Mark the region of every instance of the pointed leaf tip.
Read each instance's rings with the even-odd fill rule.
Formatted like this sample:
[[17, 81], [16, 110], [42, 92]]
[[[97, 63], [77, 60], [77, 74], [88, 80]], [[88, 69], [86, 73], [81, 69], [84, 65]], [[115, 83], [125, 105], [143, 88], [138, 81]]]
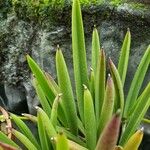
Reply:
[[[101, 134], [96, 147], [96, 150], [114, 150], [118, 139], [120, 127], [121, 119], [121, 117], [119, 117], [116, 115], [117, 113], [114, 115], [113, 115], [112, 119], [108, 122], [103, 131]], [[119, 113], [120, 115], [120, 112]]]
[[86, 85], [83, 84], [84, 90], [87, 90], [88, 89]]
[[137, 150], [139, 147], [142, 141], [143, 137], [143, 132], [144, 128], [142, 126], [142, 128], [136, 131], [129, 139], [125, 145], [123, 150], [132, 150], [130, 149], [134, 150]]
[[58, 50], [60, 47], [58, 43], [57, 48]]
[[90, 69], [91, 73], [93, 70], [93, 68], [91, 66]]
[[118, 109], [116, 113], [116, 116], [120, 116], [121, 114], [121, 109]]

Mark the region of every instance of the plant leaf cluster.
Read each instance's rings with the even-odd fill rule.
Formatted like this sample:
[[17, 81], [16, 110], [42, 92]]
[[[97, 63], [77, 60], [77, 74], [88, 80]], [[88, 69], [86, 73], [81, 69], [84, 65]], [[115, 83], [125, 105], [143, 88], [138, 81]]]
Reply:
[[[110, 57], [108, 61], [110, 74], [106, 75], [106, 58], [104, 49], [100, 47], [99, 35], [95, 26], [94, 28], [92, 38], [92, 59], [91, 63], [92, 69], [88, 70], [86, 59], [86, 52], [84, 36], [84, 31], [81, 10], [79, 0], [74, 0], [72, 7], [72, 39], [73, 61], [76, 97], [74, 95], [65, 59], [59, 46], [57, 47], [56, 56], [57, 83], [48, 73], [43, 71], [33, 59], [27, 54], [27, 61], [33, 74], [33, 84], [37, 93], [42, 108], [36, 106], [37, 116], [33, 116], [25, 113], [23, 118], [10, 113], [10, 118], [16, 124], [19, 129], [19, 131], [9, 126], [9, 132], [21, 141], [28, 150], [54, 150], [52, 149], [60, 150], [115, 150], [119, 149], [128, 150], [137, 150], [142, 140], [143, 134], [143, 128], [139, 129], [140, 124], [150, 105], [150, 83], [147, 84], [145, 88], [141, 93], [139, 92], [150, 63], [150, 47], [149, 45], [143, 56], [132, 80], [127, 97], [124, 96], [124, 85], [126, 78], [130, 49], [131, 37], [129, 28], [124, 39], [120, 54], [118, 66], [116, 67]], [[20, 147], [10, 138], [0, 131], [0, 145], [2, 149], [8, 146], [12, 149], [19, 149]], [[22, 119], [29, 119], [37, 125], [38, 133], [38, 138], [35, 137], [32, 132]], [[4, 121], [8, 121], [8, 116], [6, 119], [5, 111], [2, 111], [4, 117]]]

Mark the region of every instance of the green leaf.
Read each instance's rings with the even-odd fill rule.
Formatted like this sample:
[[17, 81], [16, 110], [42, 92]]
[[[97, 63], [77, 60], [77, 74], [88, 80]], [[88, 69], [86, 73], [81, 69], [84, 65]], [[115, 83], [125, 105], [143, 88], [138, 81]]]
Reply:
[[66, 137], [63, 133], [59, 133], [57, 136], [56, 149], [57, 150], [69, 150], [69, 145]]
[[14, 141], [10, 139], [1, 131], [0, 132], [0, 141], [4, 143], [8, 144], [14, 147], [19, 149], [19, 147]]
[[72, 13], [72, 40], [73, 58], [74, 72], [76, 88], [76, 92], [78, 104], [79, 112], [80, 116], [82, 119], [83, 120], [83, 84], [87, 85], [88, 88], [89, 86], [88, 75], [87, 71], [86, 54], [85, 45], [84, 36], [83, 25], [81, 11], [79, 0], [73, 0]]
[[26, 119], [27, 117], [27, 120], [29, 120], [33, 122], [33, 123], [37, 123], [37, 117], [33, 115], [24, 113], [22, 113], [22, 117], [23, 115]]
[[57, 120], [58, 114], [57, 116], [58, 112], [57, 114], [59, 102], [61, 99], [61, 95], [63, 94], [58, 94], [55, 99], [52, 106], [52, 110], [50, 119], [52, 123], [56, 130]]
[[96, 144], [96, 136], [97, 138], [96, 131], [97, 131], [96, 124], [96, 120], [95, 115], [93, 102], [92, 97], [90, 92], [84, 84], [84, 117], [85, 129], [85, 133], [86, 137], [85, 135], [86, 138], [87, 148], [89, 148], [89, 150], [93, 150], [95, 148]]
[[149, 124], [150, 124], [150, 119], [144, 118], [143, 117], [142, 122]]
[[121, 81], [119, 73], [111, 59], [109, 59], [109, 65], [110, 69], [114, 84], [115, 90], [115, 110], [113, 111], [118, 111], [116, 110], [121, 109], [121, 115], [123, 114], [124, 104], [124, 94], [123, 90], [122, 81]]
[[150, 44], [145, 52], [144, 56], [143, 56], [139, 65], [137, 69], [131, 84], [127, 97], [125, 106], [124, 115], [125, 119], [128, 116], [130, 111], [132, 107], [130, 107], [134, 105], [139, 94], [140, 89], [144, 79], [146, 73], [149, 65], [150, 63]]
[[55, 129], [52, 123], [47, 115], [40, 107], [36, 107], [37, 111], [37, 114], [41, 116], [42, 123], [43, 121], [44, 123], [44, 127], [46, 130], [46, 132], [51, 140], [52, 137], [55, 137], [57, 134]]
[[40, 113], [39, 112], [37, 116], [38, 122], [37, 123], [39, 136], [41, 147], [42, 150], [49, 150], [50, 149], [48, 144], [48, 140], [50, 139], [47, 138], [46, 131], [44, 125], [46, 123], [43, 122], [41, 117], [42, 117]]
[[91, 67], [90, 70], [90, 78], [89, 82], [90, 86], [90, 90], [93, 100], [95, 97], [95, 85], [94, 81], [95, 83], [95, 78], [93, 69]]
[[129, 28], [124, 39], [124, 41], [121, 49], [119, 61], [118, 66], [118, 71], [120, 75], [120, 77], [122, 81], [122, 85], [124, 86], [124, 84], [126, 76], [128, 65], [129, 55], [130, 51], [131, 37], [130, 31]]
[[28, 150], [41, 150], [39, 148], [37, 149], [35, 145], [23, 134], [22, 133], [17, 131], [18, 130], [12, 129], [12, 132], [14, 136], [20, 140], [23, 145], [25, 145]]
[[83, 123], [78, 117], [78, 127], [80, 131], [84, 136], [85, 134], [85, 130], [83, 124]]
[[99, 58], [96, 72], [95, 83], [95, 109], [97, 122], [99, 122], [99, 120], [100, 116], [103, 103], [105, 91], [105, 87], [106, 73], [106, 66], [105, 53], [103, 49], [100, 51]]
[[49, 117], [51, 114], [51, 108], [49, 103], [48, 102], [46, 96], [45, 98], [45, 93], [43, 91], [41, 87], [38, 83], [37, 79], [35, 78], [33, 78], [33, 84], [37, 94], [40, 102], [44, 111], [46, 112]]
[[94, 74], [96, 74], [97, 66], [98, 62], [98, 58], [100, 49], [99, 37], [98, 32], [95, 26], [94, 27], [94, 28], [92, 36], [92, 67], [94, 71]]
[[65, 128], [57, 126], [57, 130], [58, 132], [62, 132], [63, 130], [63, 134], [64, 132], [68, 139], [69, 139], [83, 146], [85, 146], [85, 144], [83, 140], [82, 140], [78, 137], [74, 135], [69, 131], [68, 132]]
[[110, 75], [110, 73], [108, 76], [106, 89], [105, 94], [105, 96], [103, 104], [101, 113], [100, 118], [98, 131], [98, 135], [100, 135], [106, 125], [111, 118], [113, 113], [114, 103], [114, 99], [115, 93], [113, 81]]
[[119, 142], [121, 146], [123, 146], [135, 131], [140, 124], [142, 120], [150, 105], [150, 83], [149, 83], [141, 95], [138, 99], [137, 102], [138, 100], [138, 102], [132, 113], [132, 115], [131, 113], [128, 121], [127, 119], [127, 125], [124, 132], [123, 133], [121, 137], [120, 142]]
[[51, 105], [53, 101], [55, 96], [54, 95], [54, 94], [49, 85], [47, 81], [46, 77], [43, 72], [33, 59], [28, 55], [27, 56], [27, 61], [32, 72], [35, 76], [38, 82], [41, 87], [47, 98]]
[[[76, 135], [78, 130], [77, 117], [77, 113], [76, 109], [75, 102], [71, 85], [71, 83], [68, 72], [66, 64], [62, 53], [60, 49], [58, 48], [57, 52], [56, 53], [56, 68], [57, 72], [58, 82], [62, 95], [62, 104], [64, 109], [65, 115], [67, 119], [70, 130]], [[68, 114], [68, 110], [69, 108], [69, 112]]]
[[60, 93], [60, 89], [55, 81], [50, 74], [45, 72], [45, 75], [49, 84], [49, 86], [50, 86], [52, 90], [55, 95], [55, 96]]
[[10, 115], [15, 123], [18, 127], [20, 130], [24, 135], [25, 136], [30, 140], [37, 149], [40, 149], [40, 145], [38, 143], [36, 139], [29, 128], [27, 126], [20, 118], [13, 114], [10, 114]]
[[[27, 60], [30, 67], [32, 71], [35, 76], [35, 79], [36, 77], [38, 83], [42, 89], [44, 93], [43, 97], [45, 95], [48, 100], [52, 106], [53, 100], [54, 102], [55, 94], [57, 94], [52, 92], [54, 92], [53, 89], [54, 91], [55, 86], [54, 88], [54, 83], [52, 80], [50, 85], [50, 81], [48, 79], [47, 73], [45, 77], [45, 75], [40, 68], [35, 62], [28, 54], [27, 56]], [[64, 114], [64, 107], [63, 109], [62, 104], [58, 111], [58, 116], [61, 121], [63, 124], [64, 125], [68, 124], [66, 122], [66, 120], [63, 114]], [[58, 89], [57, 87], [55, 90], [57, 91]], [[48, 113], [49, 113], [47, 109], [46, 111]], [[53, 86], [53, 87], [51, 86], [52, 84]]]

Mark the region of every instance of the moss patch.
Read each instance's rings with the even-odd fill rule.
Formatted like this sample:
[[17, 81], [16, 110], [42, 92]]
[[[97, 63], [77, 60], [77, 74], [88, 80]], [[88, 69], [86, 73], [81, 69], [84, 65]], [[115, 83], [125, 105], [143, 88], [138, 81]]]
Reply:
[[[2, 15], [6, 17], [8, 13], [15, 13], [16, 16], [20, 19], [31, 22], [36, 22], [41, 23], [46, 20], [49, 22], [52, 22], [50, 21], [51, 19], [53, 23], [58, 21], [67, 14], [70, 13], [71, 9], [72, 0], [26, 0], [4, 0], [6, 1], [0, 0], [0, 10]], [[83, 12], [89, 12], [89, 9], [91, 12], [91, 7], [97, 9], [102, 8], [102, 9], [107, 7], [110, 8], [112, 9], [110, 10], [115, 10], [121, 7], [124, 7], [124, 4], [127, 4], [129, 9], [134, 11], [137, 10], [142, 12], [143, 14], [149, 9], [150, 5], [145, 5], [140, 3], [128, 2], [128, 0], [110, 0], [106, 1], [102, 0], [80, 0], [83, 8]], [[111, 14], [112, 13], [108, 14], [107, 12], [107, 16], [110, 16]], [[106, 15], [105, 10], [101, 13], [104, 13]]]

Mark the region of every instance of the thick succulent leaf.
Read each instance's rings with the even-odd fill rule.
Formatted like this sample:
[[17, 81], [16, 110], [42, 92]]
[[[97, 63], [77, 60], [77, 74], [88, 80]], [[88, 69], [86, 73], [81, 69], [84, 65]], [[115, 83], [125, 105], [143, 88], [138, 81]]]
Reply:
[[1, 130], [0, 133], [0, 141], [14, 147], [19, 149], [19, 147], [14, 141], [9, 138], [8, 139], [8, 135], [7, 137]]
[[59, 102], [61, 99], [61, 94], [58, 94], [55, 99], [52, 106], [51, 116], [50, 119], [52, 123], [56, 130], [57, 120], [58, 114], [57, 116], [58, 112], [57, 113], [58, 109]]
[[67, 138], [64, 134], [65, 133], [59, 133], [57, 136], [56, 149], [57, 150], [69, 150], [69, 146]]
[[49, 139], [47, 135], [46, 132], [44, 125], [44, 121], [43, 123], [41, 116], [42, 118], [42, 116], [39, 112], [37, 116], [38, 122], [37, 123], [38, 129], [38, 133], [40, 141], [41, 149], [44, 150], [50, 150], [49, 143], [48, 145]]
[[122, 46], [119, 60], [118, 67], [118, 71], [120, 75], [120, 77], [122, 81], [122, 84], [123, 86], [126, 78], [126, 76], [128, 65], [129, 55], [130, 51], [131, 37], [130, 31], [129, 28], [124, 39], [123, 45]]
[[83, 121], [83, 86], [83, 84], [87, 85], [88, 88], [89, 86], [88, 76], [87, 69], [86, 56], [85, 45], [84, 36], [83, 25], [81, 11], [79, 0], [73, 0], [72, 13], [72, 42], [73, 56], [74, 74], [75, 78], [76, 90], [77, 99], [78, 103], [79, 113]]
[[106, 66], [105, 53], [103, 49], [100, 52], [98, 62], [95, 79], [95, 105], [96, 119], [98, 123], [99, 121], [100, 116], [103, 103], [105, 92], [105, 88], [106, 72]]
[[143, 56], [139, 65], [137, 69], [131, 84], [127, 97], [126, 102], [124, 113], [124, 117], [126, 118], [129, 114], [130, 111], [132, 107], [130, 107], [134, 105], [139, 94], [140, 89], [144, 79], [146, 73], [150, 63], [150, 44], [145, 52], [144, 56]]
[[109, 65], [110, 69], [114, 84], [115, 90], [115, 104], [114, 109], [115, 111], [119, 109], [121, 109], [121, 115], [122, 115], [124, 107], [124, 94], [123, 90], [122, 81], [121, 81], [119, 73], [117, 69], [111, 59], [109, 59]]
[[85, 131], [85, 135], [87, 146], [87, 147], [89, 150], [93, 150], [95, 148], [96, 144], [96, 136], [97, 138], [96, 132], [97, 128], [96, 127], [96, 121], [94, 109], [94, 106], [91, 94], [89, 90], [88, 90], [86, 86], [84, 86], [84, 117]]
[[111, 118], [113, 113], [114, 103], [114, 99], [115, 93], [113, 81], [110, 75], [110, 73], [108, 76], [106, 89], [105, 94], [104, 100], [101, 113], [100, 118], [98, 131], [98, 135], [100, 135], [104, 128]]
[[58, 132], [62, 132], [63, 130], [63, 134], [64, 132], [68, 139], [69, 139], [83, 146], [86, 146], [85, 143], [86, 142], [80, 139], [80, 138], [75, 135], [73, 135], [70, 131], [66, 131], [68, 130], [62, 127], [57, 126], [57, 130]]
[[36, 146], [32, 143], [33, 142], [29, 140], [25, 135], [20, 132], [16, 131], [18, 130], [12, 129], [12, 132], [15, 137], [18, 138], [25, 147], [30, 150], [40, 150], [40, 148], [36, 148]]
[[33, 144], [37, 149], [40, 149], [40, 147], [37, 140], [36, 139], [29, 128], [27, 126], [20, 118], [13, 114], [10, 115], [13, 120], [20, 130], [24, 136], [26, 136]]
[[100, 49], [100, 45], [98, 32], [95, 26], [93, 31], [92, 38], [92, 67], [94, 71], [94, 74], [96, 74], [97, 67], [99, 54]]
[[128, 140], [135, 131], [140, 124], [142, 120], [150, 105], [150, 83], [149, 83], [141, 95], [138, 99], [137, 102], [138, 100], [138, 102], [132, 113], [131, 115], [130, 113], [130, 117], [127, 121], [127, 125], [123, 134], [122, 135], [119, 143], [123, 146]]
[[[67, 119], [70, 130], [75, 134], [77, 134], [78, 127], [77, 120], [77, 113], [76, 109], [75, 102], [71, 85], [71, 83], [68, 72], [66, 64], [62, 53], [60, 49], [58, 48], [57, 52], [56, 53], [56, 67], [58, 80], [58, 84], [60, 88], [62, 95], [62, 104], [64, 109], [65, 115]], [[69, 109], [69, 113], [68, 111]]]
[[130, 137], [130, 138], [125, 145], [123, 149], [124, 150], [138, 150], [139, 147], [142, 141], [143, 137], [143, 128], [140, 129]]
[[51, 140], [52, 137], [55, 137], [57, 134], [55, 129], [51, 121], [47, 115], [40, 107], [36, 107], [37, 111], [37, 114], [41, 116], [42, 123], [43, 121], [44, 123], [44, 127], [46, 130], [46, 132]]
[[[67, 141], [61, 141], [61, 142], [65, 142], [64, 145], [66, 142], [68, 143], [67, 150], [69, 146], [69, 150], [89, 150], [83, 146], [82, 147], [79, 143], [73, 142], [75, 141], [69, 140], [67, 138]], [[56, 137], [55, 137], [52, 139], [55, 144], [57, 144], [58, 140], [58, 136]], [[62, 147], [63, 147], [63, 150], [65, 150], [63, 146], [62, 146], [61, 145], [62, 144], [64, 143], [58, 143], [60, 144], [59, 146], [61, 147], [58, 147], [62, 150]], [[66, 140], [66, 136], [65, 139]], [[61, 138], [59, 139], [61, 140]], [[64, 131], [64, 130], [63, 129], [63, 131]], [[62, 134], [62, 131], [61, 132]], [[73, 136], [74, 136], [74, 135], [73, 134]], [[64, 139], [63, 138], [63, 140], [64, 140]]]
[[46, 96], [45, 98], [45, 93], [43, 91], [36, 78], [33, 78], [33, 84], [39, 99], [40, 103], [41, 104], [43, 109], [47, 114], [49, 117], [51, 114], [51, 108], [49, 103], [48, 102]]
[[90, 70], [90, 81], [89, 79], [90, 90], [93, 100], [95, 99], [95, 78], [94, 71], [91, 67]]
[[101, 134], [96, 147], [96, 150], [114, 150], [117, 143], [118, 138], [119, 134], [120, 124], [121, 123], [120, 110], [118, 110], [117, 113], [116, 113], [105, 127], [102, 133], [103, 134]]
[[51, 105], [55, 97], [54, 94], [49, 85], [46, 77], [43, 72], [33, 59], [28, 55], [27, 56], [27, 61], [32, 72], [36, 78], [38, 82], [46, 96], [50, 103]]

